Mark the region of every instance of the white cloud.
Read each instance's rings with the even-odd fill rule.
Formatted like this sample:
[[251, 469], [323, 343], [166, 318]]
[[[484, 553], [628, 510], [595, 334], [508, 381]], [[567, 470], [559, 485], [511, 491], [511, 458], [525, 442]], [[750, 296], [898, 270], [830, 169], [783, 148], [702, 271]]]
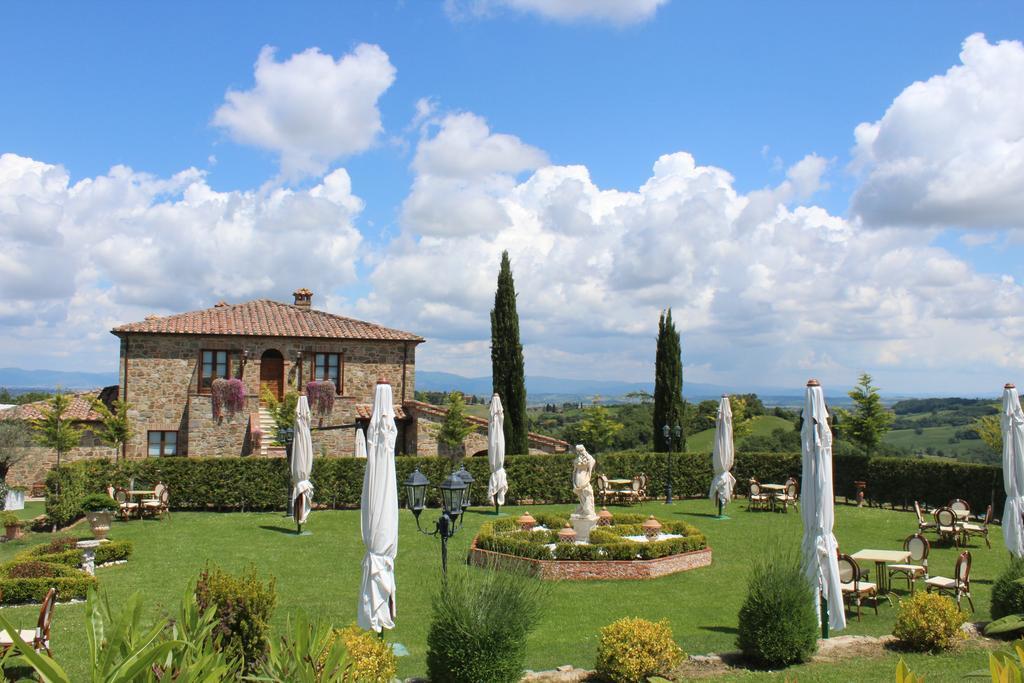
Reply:
[[1024, 227], [1024, 57], [1024, 44], [1018, 41], [988, 42], [982, 34], [973, 34], [964, 41], [960, 55], [961, 64], [923, 82], [916, 82], [899, 94], [879, 121], [857, 125], [853, 168], [867, 174], [853, 198], [852, 211], [870, 225], [956, 226], [977, 228]]
[[336, 60], [313, 47], [278, 63], [273, 48], [263, 47], [255, 65], [253, 88], [245, 91], [229, 90], [213, 118], [213, 124], [225, 129], [236, 141], [280, 153], [282, 172], [292, 178], [308, 175], [320, 175], [334, 160], [369, 149], [382, 129], [378, 100], [394, 81], [396, 72], [386, 53], [376, 45], [360, 44], [350, 53]]
[[467, 374], [487, 373], [488, 355], [471, 358], [467, 351], [485, 345], [499, 254], [507, 248], [512, 256], [529, 373], [562, 376], [648, 377], [653, 355], [653, 331], [660, 308], [671, 305], [682, 329], [685, 358], [706, 377], [757, 385], [787, 380], [816, 366], [825, 380], [848, 383], [862, 367], [909, 373], [956, 364], [997, 373], [1024, 337], [1024, 290], [1012, 281], [981, 275], [948, 251], [930, 245], [933, 232], [864, 228], [817, 207], [797, 204], [823, 187], [828, 161], [812, 154], [791, 166], [780, 186], [742, 195], [725, 169], [699, 165], [689, 153], [664, 154], [654, 165], [650, 178], [635, 191], [597, 187], [585, 166], [539, 165], [527, 178], [515, 179], [514, 174], [540, 162], [539, 150], [522, 156], [525, 142], [490, 132], [475, 116], [463, 115], [446, 120], [435, 135], [422, 138], [413, 167], [417, 174], [403, 215], [403, 232], [378, 257], [371, 277], [372, 293], [356, 303], [360, 315], [416, 330], [431, 340], [421, 352], [421, 363]]
[[454, 19], [491, 16], [497, 9], [508, 9], [524, 13], [535, 14], [546, 19], [567, 23], [582, 21], [609, 23], [620, 26], [645, 22], [654, 16], [659, 7], [667, 4], [669, 0], [445, 0], [445, 11]]
[[0, 155], [0, 233], [5, 241], [0, 260], [0, 350], [33, 355], [52, 353], [80, 339], [85, 346], [110, 355], [111, 338], [107, 332], [113, 324], [141, 318], [150, 313], [171, 313], [211, 305], [220, 299], [239, 301], [266, 296], [285, 301], [294, 288], [305, 285], [322, 297], [356, 280], [355, 265], [362, 238], [352, 220], [362, 209], [362, 201], [353, 195], [347, 171], [337, 169], [307, 191], [288, 190], [217, 192], [206, 183], [203, 173], [192, 168], [168, 178], [159, 178], [118, 165], [106, 174], [72, 183], [64, 168], [11, 154]]

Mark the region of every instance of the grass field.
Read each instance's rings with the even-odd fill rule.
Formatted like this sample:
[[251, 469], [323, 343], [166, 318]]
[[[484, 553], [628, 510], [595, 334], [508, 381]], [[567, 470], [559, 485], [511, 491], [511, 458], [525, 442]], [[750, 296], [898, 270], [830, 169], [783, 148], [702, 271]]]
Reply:
[[[793, 423], [785, 419], [769, 415], [763, 415], [751, 418], [751, 435], [767, 436], [777, 429], [792, 430]], [[686, 452], [709, 452], [713, 450], [714, 428], [693, 434], [687, 437]]]
[[960, 428], [952, 426], [943, 426], [939, 427], [921, 427], [921, 434], [917, 434], [913, 429], [892, 430], [884, 435], [884, 442], [893, 446], [910, 449], [915, 452], [926, 452], [926, 449], [932, 449], [932, 454], [942, 454], [948, 457], [961, 457], [965, 455], [985, 455], [990, 453], [990, 449], [981, 440], [962, 440], [956, 443], [950, 443], [950, 440]]
[[[117, 603], [139, 590], [152, 617], [173, 610], [188, 583], [209, 560], [235, 572], [254, 562], [263, 574], [276, 576], [280, 601], [272, 625], [281, 632], [288, 616], [298, 610], [325, 617], [338, 626], [354, 622], [362, 555], [358, 511], [314, 511], [307, 527], [313, 535], [296, 537], [289, 522], [278, 513], [177, 513], [165, 521], [115, 522], [110, 537], [133, 540], [136, 550], [128, 564], [98, 570], [102, 591]], [[713, 566], [651, 581], [553, 583], [542, 622], [531, 637], [527, 666], [537, 670], [565, 664], [592, 667], [599, 628], [624, 615], [669, 620], [680, 645], [690, 654], [735, 650], [737, 617], [751, 560], [764, 550], [798, 547], [802, 528], [799, 514], [748, 513], [741, 501], [729, 506], [730, 521], [713, 520], [710, 502], [688, 499], [670, 507], [653, 501], [630, 509], [694, 523], [706, 533], [715, 556]], [[412, 515], [402, 510], [397, 575], [398, 628], [387, 637], [405, 644], [411, 655], [399, 659], [401, 677], [425, 674], [425, 640], [430, 617], [430, 595], [439, 583], [439, 542], [416, 532]], [[836, 532], [841, 547], [850, 552], [865, 548], [898, 548], [903, 538], [915, 528], [913, 514], [839, 505]], [[59, 605], [52, 628], [55, 654], [76, 680], [85, 680], [83, 605]], [[817, 664], [792, 669], [801, 681], [850, 680], [890, 680], [898, 656], [843, 662], [841, 667]], [[985, 652], [969, 650], [957, 654], [906, 657], [930, 682], [958, 679], [961, 673], [985, 666]], [[991, 550], [975, 545], [974, 585], [978, 619], [987, 617], [990, 585], [1007, 558], [997, 529]], [[852, 620], [847, 633], [880, 635], [891, 632], [895, 610], [883, 602], [878, 617], [869, 608], [860, 623]], [[463, 571], [458, 559], [464, 557], [474, 530], [494, 515], [481, 511], [467, 514], [467, 526], [453, 538], [450, 547], [453, 569]], [[951, 548], [935, 548], [929, 560], [933, 573], [952, 573], [955, 551]], [[25, 539], [0, 546], [0, 561], [10, 560], [21, 549], [48, 539], [48, 534], [29, 534]], [[33, 624], [39, 608], [26, 606], [4, 609], [5, 616], [27, 626]], [[744, 672], [733, 679], [781, 681], [783, 676], [767, 672]], [[529, 508], [566, 512], [570, 505]], [[87, 536], [88, 525], [80, 524], [70, 532]], [[504, 514], [519, 515], [524, 508], [506, 508]], [[428, 510], [423, 519], [432, 520], [436, 513]]]

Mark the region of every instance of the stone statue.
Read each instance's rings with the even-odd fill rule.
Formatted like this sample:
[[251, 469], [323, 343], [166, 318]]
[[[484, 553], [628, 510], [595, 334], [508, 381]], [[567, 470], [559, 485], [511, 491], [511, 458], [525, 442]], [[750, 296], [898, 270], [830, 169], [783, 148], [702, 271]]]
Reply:
[[576, 457], [572, 477], [573, 491], [578, 496], [579, 504], [577, 508], [570, 516], [573, 527], [577, 533], [577, 542], [588, 542], [590, 529], [597, 524], [598, 519], [595, 510], [593, 489], [590, 482], [593, 469], [596, 462], [581, 443], [575, 447]]

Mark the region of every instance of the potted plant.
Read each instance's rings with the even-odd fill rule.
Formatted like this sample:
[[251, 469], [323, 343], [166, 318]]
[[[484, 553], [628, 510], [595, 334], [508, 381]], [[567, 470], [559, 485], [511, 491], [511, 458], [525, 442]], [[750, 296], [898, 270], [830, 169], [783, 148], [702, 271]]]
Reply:
[[92, 494], [83, 499], [82, 508], [90, 524], [94, 537], [100, 541], [107, 538], [114, 512], [118, 506], [117, 502], [107, 494]]
[[14, 512], [7, 511], [0, 514], [0, 523], [2, 523], [5, 529], [5, 536], [6, 540], [14, 540], [21, 537], [23, 534], [22, 530], [26, 522], [20, 520]]

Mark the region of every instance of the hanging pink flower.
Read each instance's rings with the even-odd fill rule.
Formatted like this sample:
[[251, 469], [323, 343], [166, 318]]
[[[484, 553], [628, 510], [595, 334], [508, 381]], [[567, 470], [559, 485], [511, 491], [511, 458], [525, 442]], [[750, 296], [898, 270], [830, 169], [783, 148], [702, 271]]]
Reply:
[[241, 379], [235, 378], [228, 379], [218, 378], [211, 383], [211, 393], [214, 419], [221, 419], [226, 413], [230, 418], [245, 408], [246, 393], [244, 384]]
[[307, 383], [306, 388], [307, 397], [312, 411], [316, 413], [319, 417], [324, 417], [330, 414], [333, 408], [336, 394], [336, 388], [334, 383], [330, 381], [312, 381]]

